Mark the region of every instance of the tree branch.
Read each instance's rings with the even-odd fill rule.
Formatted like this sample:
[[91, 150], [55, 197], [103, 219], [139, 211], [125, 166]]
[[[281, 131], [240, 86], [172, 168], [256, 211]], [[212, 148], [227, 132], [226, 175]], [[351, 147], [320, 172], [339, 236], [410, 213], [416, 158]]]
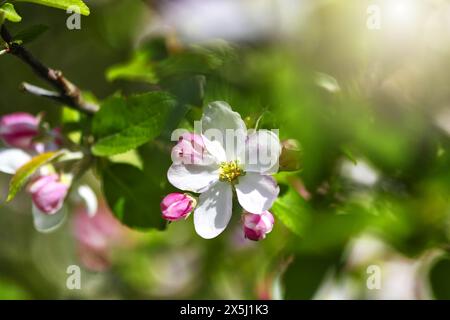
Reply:
[[4, 25], [1, 26], [0, 35], [7, 45], [7, 52], [15, 56], [30, 67], [36, 75], [44, 80], [56, 89], [57, 93], [49, 91], [45, 92], [48, 94], [41, 94], [43, 89], [30, 85], [26, 84], [24, 87], [24, 91], [55, 100], [84, 113], [89, 114], [93, 114], [98, 111], [99, 107], [95, 104], [89, 103], [84, 100], [80, 89], [63, 76], [62, 72], [57, 70], [52, 69], [46, 66], [38, 60], [27, 50], [21, 45], [13, 41], [13, 39], [11, 35]]

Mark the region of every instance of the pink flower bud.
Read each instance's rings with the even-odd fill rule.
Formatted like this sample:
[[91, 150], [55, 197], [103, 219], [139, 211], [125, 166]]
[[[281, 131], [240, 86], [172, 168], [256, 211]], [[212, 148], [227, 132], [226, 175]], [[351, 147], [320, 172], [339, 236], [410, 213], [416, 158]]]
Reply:
[[264, 211], [264, 212], [260, 214], [256, 214], [245, 212], [242, 218], [244, 230], [245, 237], [251, 240], [257, 241], [261, 240], [265, 238], [267, 234], [271, 232], [274, 224], [274, 218], [272, 214], [268, 211]]
[[60, 210], [63, 204], [69, 188], [69, 186], [61, 181], [59, 176], [56, 174], [52, 174], [48, 175], [42, 176], [32, 182], [28, 188], [28, 191], [31, 193], [33, 202], [36, 207], [43, 212], [50, 215], [55, 213]]
[[27, 113], [13, 113], [8, 115], [3, 116], [0, 120], [0, 137], [6, 144], [10, 146], [24, 149], [28, 149], [33, 147], [33, 140], [39, 133], [39, 118]]
[[176, 221], [187, 218], [194, 209], [196, 205], [196, 200], [192, 197], [188, 195], [180, 193], [171, 193], [164, 198], [160, 204], [163, 218], [169, 221]]
[[185, 133], [180, 137], [178, 142], [176, 146], [172, 150], [172, 159], [174, 163], [193, 164], [198, 164], [202, 163], [205, 157], [206, 149], [201, 136], [197, 134], [191, 133]]

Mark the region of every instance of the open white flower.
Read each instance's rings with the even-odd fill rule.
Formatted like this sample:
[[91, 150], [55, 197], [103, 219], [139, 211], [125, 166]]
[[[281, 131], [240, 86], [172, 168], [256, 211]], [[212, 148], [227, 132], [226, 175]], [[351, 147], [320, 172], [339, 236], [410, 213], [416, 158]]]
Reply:
[[240, 204], [246, 211], [254, 213], [261, 213], [269, 209], [279, 194], [279, 187], [271, 175], [278, 171], [278, 161], [281, 150], [280, 140], [276, 134], [268, 130], [262, 130], [249, 132], [239, 114], [232, 111], [231, 107], [225, 102], [215, 102], [210, 104], [205, 108], [201, 123], [204, 148], [201, 149], [203, 153], [202, 157], [197, 157], [194, 163], [174, 161], [168, 172], [168, 179], [172, 185], [182, 190], [200, 193], [199, 202], [194, 214], [195, 231], [202, 237], [208, 239], [216, 237], [225, 229], [231, 218], [233, 190], [235, 190]]

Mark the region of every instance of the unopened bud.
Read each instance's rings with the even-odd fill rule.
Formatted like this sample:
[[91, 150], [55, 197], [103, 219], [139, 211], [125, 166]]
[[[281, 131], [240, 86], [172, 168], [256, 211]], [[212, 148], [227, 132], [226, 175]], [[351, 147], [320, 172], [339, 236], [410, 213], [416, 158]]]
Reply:
[[169, 221], [177, 221], [182, 219], [186, 219], [194, 209], [196, 205], [196, 200], [192, 197], [188, 195], [180, 193], [171, 193], [165, 197], [161, 203], [161, 209], [163, 218]]
[[263, 213], [259, 214], [248, 213], [248, 212], [244, 213], [242, 218], [244, 230], [245, 237], [250, 240], [257, 241], [264, 239], [268, 233], [272, 231], [274, 223], [274, 218], [272, 214], [268, 211], [264, 211]]

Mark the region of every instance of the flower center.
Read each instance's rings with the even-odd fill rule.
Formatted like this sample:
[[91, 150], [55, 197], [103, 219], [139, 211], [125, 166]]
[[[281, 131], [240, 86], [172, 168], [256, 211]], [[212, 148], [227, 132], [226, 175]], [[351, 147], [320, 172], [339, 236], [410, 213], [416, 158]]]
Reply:
[[245, 174], [245, 173], [239, 165], [238, 161], [231, 161], [229, 162], [223, 162], [220, 164], [219, 175], [219, 180], [223, 182], [228, 182], [232, 183], [234, 181], [240, 176], [246, 175]]

